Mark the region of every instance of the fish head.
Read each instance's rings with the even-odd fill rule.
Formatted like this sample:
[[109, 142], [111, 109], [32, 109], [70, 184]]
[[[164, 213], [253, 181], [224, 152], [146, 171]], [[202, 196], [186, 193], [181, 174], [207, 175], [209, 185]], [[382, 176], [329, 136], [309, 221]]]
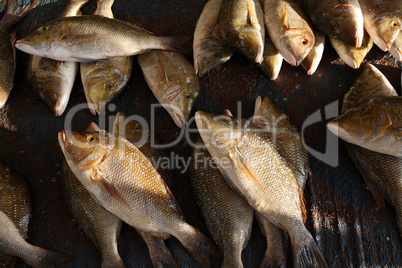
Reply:
[[57, 47], [66, 35], [67, 29], [66, 25], [61, 21], [54, 21], [40, 27], [29, 35], [21, 39], [16, 41], [16, 48], [27, 53], [40, 56], [44, 56]]
[[387, 11], [382, 13], [377, 14], [374, 19], [374, 28], [375, 30], [373, 34], [371, 34], [372, 39], [381, 50], [386, 51], [390, 50], [391, 47], [399, 33], [402, 24], [401, 21], [401, 16], [399, 11]]
[[286, 30], [283, 34], [280, 39], [280, 45], [281, 47], [280, 52], [287, 62], [294, 66], [298, 66], [304, 59], [308, 55], [315, 43], [315, 38], [313, 32], [296, 28], [291, 28]]
[[256, 29], [249, 27], [243, 27], [240, 29], [236, 29], [230, 32], [227, 37], [227, 41], [246, 56], [253, 61], [258, 63], [262, 62], [263, 58], [263, 50], [264, 46], [260, 31]]
[[182, 128], [182, 123], [187, 123], [189, 115], [194, 104], [199, 94], [199, 83], [198, 79], [194, 79], [190, 77], [185, 79], [185, 83], [175, 83], [177, 82], [170, 83], [169, 88], [165, 93], [164, 98], [164, 106], [171, 116], [174, 121], [178, 127]]
[[323, 13], [319, 21], [320, 23], [320, 27], [324, 33], [332, 37], [349, 43], [355, 47], [359, 47], [361, 46], [364, 34], [363, 20], [363, 16], [360, 7], [353, 6], [345, 4], [340, 4], [333, 7], [326, 12]]
[[72, 132], [63, 131], [59, 132], [58, 139], [63, 152], [68, 163], [71, 168], [84, 169], [84, 168], [94, 166], [101, 162], [107, 155], [111, 147], [112, 139], [111, 135], [101, 130], [100, 131], [88, 132], [81, 134], [76, 133]]
[[123, 112], [118, 112], [115, 117], [113, 128], [113, 133], [127, 139], [130, 143], [134, 144], [139, 149], [144, 143], [144, 139], [147, 139], [150, 130], [141, 124], [140, 120], [134, 120], [136, 119], [131, 120], [131, 118], [126, 116]]
[[0, 160], [0, 194], [12, 191], [19, 185], [23, 182], [21, 177], [13, 170], [6, 164], [4, 162]]

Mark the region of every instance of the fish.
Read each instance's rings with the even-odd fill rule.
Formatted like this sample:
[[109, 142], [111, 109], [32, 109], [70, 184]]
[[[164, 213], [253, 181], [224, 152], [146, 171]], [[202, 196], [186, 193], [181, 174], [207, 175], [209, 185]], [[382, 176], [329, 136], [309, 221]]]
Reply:
[[283, 57], [280, 53], [276, 48], [272, 42], [267, 36], [265, 39], [264, 45], [263, 60], [260, 64], [258, 64], [259, 67], [268, 78], [272, 80], [276, 80], [279, 75], [280, 70], [283, 62]]
[[24, 261], [27, 264], [35, 268], [38, 267], [53, 267], [57, 264], [61, 264], [71, 261], [72, 257], [66, 254], [54, 251], [48, 250], [32, 245], [25, 241], [19, 229], [15, 224], [4, 212], [0, 211], [0, 253], [8, 256], [17, 257]]
[[400, 31], [401, 25], [402, 13], [402, 5], [401, 1], [385, 0], [359, 0], [359, 1], [364, 18], [364, 27], [367, 32], [373, 40], [373, 41], [381, 50], [386, 51], [390, 50], [391, 47]]
[[263, 59], [263, 54], [265, 30], [263, 20], [263, 12], [259, 1], [253, 0], [223, 0], [221, 6], [218, 23], [221, 37], [225, 40], [225, 42], [242, 53], [253, 62], [260, 63]]
[[219, 26], [218, 25], [219, 13], [222, 2], [222, 0], [209, 0], [205, 5], [196, 25], [194, 33], [193, 48], [194, 68], [199, 78], [211, 70], [222, 64], [230, 59], [233, 53], [229, 46], [225, 44], [220, 34]]
[[[29, 78], [31, 87], [56, 115], [59, 116], [63, 114], [67, 106], [69, 99], [75, 80], [78, 69], [78, 64], [74, 62], [64, 61], [57, 61], [50, 59], [37, 56], [32, 56], [30, 69], [32, 74]], [[80, 9], [90, 0], [70, 0], [66, 8], [60, 16], [60, 18], [80, 15]]]
[[212, 236], [219, 248], [223, 254], [223, 260], [220, 267], [243, 267], [241, 256], [243, 249], [247, 246], [251, 233], [254, 211], [243, 197], [235, 190], [229, 186], [208, 152], [204, 147], [201, 139], [199, 138], [193, 152], [193, 156], [189, 170], [192, 187], [197, 203], [202, 211], [203, 217]]
[[[385, 198], [389, 202], [394, 209], [396, 214], [396, 222], [400, 235], [402, 236], [402, 204], [401, 194], [402, 188], [402, 159], [397, 157], [375, 152], [347, 142], [345, 145], [349, 155], [361, 174], [377, 205], [381, 209], [385, 209]], [[380, 96], [397, 96], [397, 92], [392, 86], [384, 75], [373, 65], [369, 64], [365, 64], [361, 73], [354, 84], [347, 93], [343, 100], [341, 112], [342, 114], [363, 100], [371, 97]]]
[[137, 26], [127, 22], [96, 15], [83, 15], [81, 16], [69, 17], [57, 19], [46, 24], [40, 27], [32, 33], [16, 42], [15, 47], [20, 50], [27, 53], [61, 61], [72, 61], [83, 62], [100, 60], [112, 57], [131, 56], [147, 52], [156, 49], [180, 52], [183, 53], [191, 53], [186, 46], [189, 41], [190, 36], [158, 36]]
[[390, 53], [396, 60], [401, 61], [402, 61], [402, 33], [400, 32], [396, 38], [393, 44], [390, 49]]
[[172, 118], [176, 125], [180, 128], [187, 123], [190, 112], [199, 94], [200, 86], [198, 78], [192, 65], [181, 53], [158, 51], [157, 50], [144, 54], [138, 55], [138, 61], [148, 85], [151, 90], [160, 104], [165, 108]]
[[402, 157], [402, 97], [396, 96], [380, 96], [363, 100], [355, 106], [327, 124], [328, 129], [336, 135], [347, 142], [355, 144], [367, 149], [381, 153], [395, 156]]
[[[115, 99], [123, 90], [127, 85], [130, 79], [132, 71], [133, 59], [132, 57], [115, 57], [112, 58], [90, 62], [86, 62], [80, 63], [80, 72], [85, 94], [91, 113], [94, 115], [102, 113], [109, 103]], [[97, 0], [97, 8], [94, 15], [100, 15], [111, 18], [114, 18], [112, 10], [112, 7], [114, 0]]]
[[167, 186], [150, 162], [135, 146], [122, 137], [101, 130], [96, 132], [79, 133], [60, 131], [58, 137], [59, 143], [68, 164], [74, 174], [103, 207], [117, 216], [129, 225], [160, 239], [166, 239], [172, 236], [176, 237], [201, 267], [211, 267], [210, 256], [217, 250], [213, 242], [197, 229], [186, 222], [175, 199]]
[[310, 52], [315, 43], [315, 38], [312, 27], [311, 27], [307, 17], [301, 8], [292, 0], [281, 1], [273, 0], [264, 0], [264, 13], [265, 25], [271, 40], [287, 62], [294, 66], [298, 66]]
[[324, 50], [325, 44], [325, 35], [322, 34], [318, 32], [314, 32], [315, 40], [314, 46], [312, 48], [310, 52], [305, 58], [302, 62], [301, 65], [307, 72], [308, 75], [312, 75], [317, 69], [322, 58]]
[[328, 36], [347, 42], [357, 48], [361, 46], [364, 33], [364, 25], [362, 9], [360, 7], [358, 0], [301, 0], [301, 3], [306, 13], [309, 17], [315, 29]]
[[254, 209], [276, 226], [282, 228], [290, 234], [293, 253], [293, 262], [295, 267], [328, 267], [319, 250], [312, 236], [304, 225], [305, 211], [303, 200], [302, 190], [295, 174], [290, 166], [289, 160], [281, 155], [280, 150], [272, 141], [269, 134], [247, 121], [224, 115], [217, 116], [197, 110], [195, 117], [196, 124], [202, 138], [210, 154], [215, 160], [228, 183], [237, 189]]
[[332, 46], [336, 51], [341, 58], [346, 64], [355, 69], [359, 68], [362, 62], [371, 49], [373, 45], [373, 41], [367, 33], [366, 31], [365, 31], [361, 47], [356, 48], [348, 43], [334, 38], [329, 38]]
[[0, 22], [0, 109], [4, 106], [7, 100], [14, 85], [14, 80], [16, 65], [16, 51], [14, 45], [15, 39], [16, 39], [14, 30], [12, 31], [14, 25], [22, 19], [33, 9], [39, 4], [39, 0], [35, 0], [21, 5], [19, 0], [9, 0], [7, 5], [7, 9], [5, 14]]

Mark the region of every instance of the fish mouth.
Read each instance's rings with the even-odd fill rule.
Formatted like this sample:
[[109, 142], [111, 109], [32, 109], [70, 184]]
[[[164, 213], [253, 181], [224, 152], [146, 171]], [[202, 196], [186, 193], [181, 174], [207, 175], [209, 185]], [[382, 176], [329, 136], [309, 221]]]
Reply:
[[43, 56], [43, 53], [35, 48], [31, 45], [22, 39], [21, 40], [17, 40], [15, 44], [15, 47], [20, 50], [28, 54], [36, 55], [39, 56]]
[[352, 143], [356, 143], [352, 141], [352, 137], [351, 136], [345, 128], [339, 123], [337, 119], [335, 119], [327, 123], [327, 127], [333, 134], [346, 141]]
[[176, 125], [180, 128], [181, 128], [187, 124], [187, 121], [183, 114], [177, 113], [178, 112], [173, 112], [171, 116]]
[[354, 58], [349, 55], [344, 55], [344, 58], [342, 58], [346, 64], [355, 69], [358, 69], [360, 65], [361, 64], [357, 62]]
[[381, 50], [385, 52], [389, 51], [391, 47], [389, 43], [385, 40], [382, 38], [378, 36], [376, 36], [372, 37], [372, 38], [374, 42]]

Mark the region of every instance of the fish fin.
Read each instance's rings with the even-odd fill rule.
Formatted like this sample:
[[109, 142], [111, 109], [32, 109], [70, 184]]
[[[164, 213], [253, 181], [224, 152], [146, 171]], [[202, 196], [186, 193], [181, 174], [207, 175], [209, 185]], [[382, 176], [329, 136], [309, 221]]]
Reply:
[[87, 129], [86, 128], [85, 132], [99, 132], [100, 130], [99, 126], [95, 123], [93, 122], [91, 122]]
[[287, 6], [285, 3], [283, 10], [282, 8], [282, 10], [280, 18], [283, 25], [284, 29], [289, 29], [288, 21]]
[[127, 207], [130, 207], [126, 200], [125, 200], [114, 186], [109, 182], [107, 178], [102, 171], [98, 168], [96, 168], [94, 174], [91, 175], [91, 179], [94, 181], [107, 192], [115, 199]]
[[183, 214], [181, 210], [177, 201], [172, 193], [168, 187], [166, 183], [161, 177], [160, 175], [159, 175], [162, 182], [167, 192], [169, 197], [172, 201], [173, 206], [172, 207], [174, 210], [184, 218]]
[[171, 236], [165, 233], [165, 238], [158, 238], [154, 236], [150, 233], [145, 232], [138, 229], [137, 231], [143, 239], [148, 247], [150, 257], [153, 267], [177, 268], [179, 268], [178, 264], [174, 259], [170, 251], [162, 239], [166, 239]]
[[64, 253], [48, 250], [41, 248], [39, 248], [39, 253], [34, 257], [31, 259], [33, 260], [28, 263], [30, 266], [37, 267], [55, 267], [55, 265], [62, 264], [70, 261], [74, 258], [73, 257]]
[[164, 40], [163, 41], [165, 46], [164, 45], [164, 50], [181, 53], [183, 54], [190, 55], [193, 53], [193, 35], [188, 35], [186, 36], [177, 36], [159, 37]]
[[85, 161], [77, 165], [78, 169], [80, 169], [91, 166], [94, 166], [103, 161], [106, 155], [103, 155], [92, 161], [88, 161], [88, 162]]
[[257, 17], [255, 5], [253, 0], [247, 0], [248, 13], [248, 17], [250, 24], [258, 27], [262, 27], [261, 26], [259, 23], [258, 17]]
[[[329, 268], [325, 261], [320, 252], [314, 240], [310, 234], [309, 235], [308, 239], [304, 238], [303, 241], [292, 241], [293, 257], [294, 263], [293, 261], [294, 267], [298, 267], [303, 268], [312, 267]], [[309, 232], [306, 229], [305, 232]]]
[[0, 23], [1, 28], [5, 25], [11, 25], [15, 24], [28, 14], [31, 11], [41, 2], [40, 0], [36, 0], [30, 1], [26, 4], [25, 4], [20, 1], [16, 0], [9, 0], [7, 4], [7, 9], [5, 14]]
[[25, 240], [29, 238], [25, 231], [23, 230], [22, 229], [18, 224], [15, 224], [15, 225], [20, 233], [20, 234]]
[[369, 180], [365, 180], [368, 190], [370, 191], [379, 209], [385, 209], [385, 197], [381, 190], [379, 189], [377, 185]]
[[122, 129], [120, 129], [120, 121], [122, 118], [122, 122], [124, 122], [126, 120], [126, 116], [124, 112], [119, 112], [115, 115], [115, 119], [113, 125], [113, 130], [112, 134], [114, 135], [121, 136], [120, 134], [126, 130]]
[[233, 115], [229, 109], [225, 109], [223, 112], [223, 115], [229, 116], [233, 117]]
[[230, 159], [231, 159], [239, 172], [245, 176], [246, 176], [252, 179], [261, 189], [265, 194], [265, 191], [262, 185], [258, 179], [248, 165], [237, 147], [235, 147], [229, 154]]
[[127, 21], [126, 23], [133, 27], [133, 26], [139, 30], [140, 30], [149, 34], [154, 35], [154, 33], [150, 31], [149, 31], [143, 27], [143, 26], [135, 16], [130, 13], [131, 12], [126, 11]]
[[89, 34], [85, 35], [77, 35], [67, 36], [63, 37], [64, 41], [65, 39], [68, 45], [73, 45], [81, 43], [87, 43], [91, 42], [96, 39], [103, 37], [105, 37], [108, 35], [100, 34]]
[[215, 28], [216, 29], [218, 25], [218, 23], [217, 23], [213, 25], [210, 29], [208, 33], [210, 34], [208, 35], [212, 35], [212, 34]]

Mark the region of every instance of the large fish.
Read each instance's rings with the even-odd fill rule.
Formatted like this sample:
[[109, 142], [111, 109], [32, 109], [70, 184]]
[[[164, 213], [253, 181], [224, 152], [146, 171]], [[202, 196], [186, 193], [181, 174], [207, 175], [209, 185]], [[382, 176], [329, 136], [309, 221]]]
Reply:
[[370, 98], [363, 100], [337, 118], [328, 123], [329, 130], [342, 139], [350, 143], [352, 143], [373, 151], [402, 158], [402, 97], [396, 96], [380, 96]]
[[12, 27], [31, 11], [39, 2], [39, 0], [35, 0], [24, 5], [24, 4], [17, 0], [9, 0], [7, 6], [7, 10], [4, 16], [0, 22], [0, 109], [3, 107], [7, 100], [14, 85], [14, 79], [16, 64], [16, 53], [14, 45], [15, 39], [15, 33], [16, 32], [12, 33]]
[[63, 61], [76, 61], [83, 62], [121, 56], [130, 56], [147, 52], [154, 49], [183, 52], [189, 52], [185, 45], [189, 42], [189, 37], [163, 37], [154, 35], [146, 31], [142, 28], [126, 22], [101, 16], [93, 15], [82, 15], [84, 16], [70, 17], [55, 20], [42, 26], [26, 37], [17, 41], [15, 46], [19, 49], [27, 53], [31, 54]]
[[[356, 145], [347, 143], [346, 147], [350, 156], [358, 169], [372, 194], [379, 208], [384, 208], [386, 199], [390, 202], [396, 213], [396, 220], [400, 235], [402, 236], [402, 180], [402, 159], [397, 157], [379, 153], [366, 149]], [[381, 96], [397, 96], [397, 92], [382, 73], [371, 64], [365, 64], [362, 72], [354, 84], [344, 97], [342, 108], [342, 114], [361, 101], [370, 97]]]
[[219, 13], [222, 2], [222, 0], [209, 0], [205, 5], [197, 23], [194, 33], [193, 47], [194, 65], [195, 70], [199, 77], [230, 59], [232, 52], [228, 46], [224, 43], [220, 33], [218, 23]]
[[15, 224], [4, 212], [0, 211], [0, 253], [8, 256], [17, 257], [23, 260], [27, 264], [33, 267], [53, 267], [57, 264], [61, 264], [70, 261], [72, 258], [68, 255], [34, 246], [25, 241], [19, 229]]
[[305, 214], [302, 198], [302, 189], [294, 172], [290, 166], [289, 159], [282, 156], [280, 149], [273, 143], [269, 134], [246, 121], [227, 116], [217, 116], [199, 111], [196, 114], [196, 123], [202, 138], [208, 150], [218, 165], [225, 178], [231, 184], [243, 195], [252, 207], [275, 225], [285, 230], [289, 233], [291, 240], [295, 267], [327, 267], [325, 262], [312, 236], [304, 225], [303, 220]]
[[80, 181], [102, 206], [131, 226], [161, 239], [167, 239], [172, 235], [178, 239], [186, 249], [194, 258], [201, 267], [211, 267], [210, 254], [216, 250], [213, 242], [197, 229], [185, 222], [176, 201], [165, 183], [147, 158], [133, 145], [128, 141], [116, 135], [109, 134], [104, 131], [93, 132], [78, 134], [61, 131], [59, 135], [59, 142], [68, 163], [73, 172]]
[[[81, 63], [80, 66], [81, 78], [83, 85], [86, 98], [91, 111], [94, 116], [97, 112], [99, 115], [107, 106], [114, 99], [120, 94], [129, 81], [131, 76], [133, 60], [132, 57], [117, 57], [93, 62]], [[97, 0], [97, 8], [94, 15], [101, 15], [106, 17], [113, 18], [112, 7], [114, 0]]]
[[373, 40], [374, 42], [381, 50], [386, 51], [390, 50], [391, 47], [400, 31], [402, 24], [402, 2], [398, 0], [359, 0], [360, 5], [364, 16], [364, 27], [367, 32]]
[[210, 155], [203, 145], [200, 138], [199, 141], [194, 149], [192, 162], [189, 169], [192, 186], [197, 202], [202, 211], [203, 217], [212, 236], [223, 254], [223, 261], [220, 267], [243, 267], [241, 256], [242, 251], [246, 247], [251, 234], [252, 225], [254, 212], [245, 199], [235, 190], [230, 187], [227, 183]]
[[[31, 86], [55, 114], [56, 116], [60, 116], [66, 109], [78, 69], [78, 63], [65, 61], [57, 61], [33, 55], [30, 64], [35, 65], [39, 59], [39, 62], [37, 66], [30, 66], [30, 68], [33, 72], [32, 76], [29, 77]], [[80, 8], [90, 0], [70, 0], [64, 12], [60, 16], [60, 18], [80, 15]]]
[[140, 66], [142, 70], [148, 85], [159, 102], [168, 112], [177, 126], [180, 128], [182, 124], [187, 122], [189, 114], [199, 94], [200, 87], [198, 78], [192, 65], [181, 53], [158, 51], [156, 50], [149, 53], [139, 55], [138, 60]]
[[396, 38], [393, 44], [390, 49], [390, 52], [393, 57], [399, 61], [402, 61], [402, 32], [400, 32]]
[[279, 76], [279, 72], [280, 72], [283, 61], [283, 57], [277, 49], [270, 39], [270, 38], [266, 37], [265, 39], [264, 46], [263, 61], [259, 64], [258, 65], [261, 70], [266, 74], [269, 79], [274, 80]]
[[356, 48], [348, 43], [334, 38], [330, 37], [330, 42], [332, 46], [336, 51], [341, 58], [346, 64], [355, 69], [358, 69], [365, 57], [371, 49], [373, 45], [373, 41], [365, 30], [365, 32], [362, 43], [361, 47]]
[[248, 57], [251, 61], [259, 63], [263, 60], [263, 53], [265, 29], [263, 22], [263, 12], [259, 1], [255, 0], [223, 0], [221, 6], [219, 17], [219, 23], [218, 21], [221, 36], [226, 42], [226, 43], [235, 48]]
[[304, 9], [311, 20], [314, 27], [324, 34], [329, 36], [349, 43], [355, 47], [360, 47], [362, 42], [364, 31], [363, 15], [358, 0], [300, 0]]
[[322, 58], [324, 50], [325, 44], [325, 35], [322, 34], [318, 32], [314, 32], [315, 38], [315, 43], [310, 52], [301, 63], [302, 67], [307, 70], [307, 75], [312, 75], [317, 69]]
[[315, 39], [314, 34], [307, 17], [299, 6], [292, 0], [265, 0], [264, 5], [264, 16], [265, 22], [270, 38], [287, 62], [294, 66], [298, 66], [310, 52], [315, 43]]

